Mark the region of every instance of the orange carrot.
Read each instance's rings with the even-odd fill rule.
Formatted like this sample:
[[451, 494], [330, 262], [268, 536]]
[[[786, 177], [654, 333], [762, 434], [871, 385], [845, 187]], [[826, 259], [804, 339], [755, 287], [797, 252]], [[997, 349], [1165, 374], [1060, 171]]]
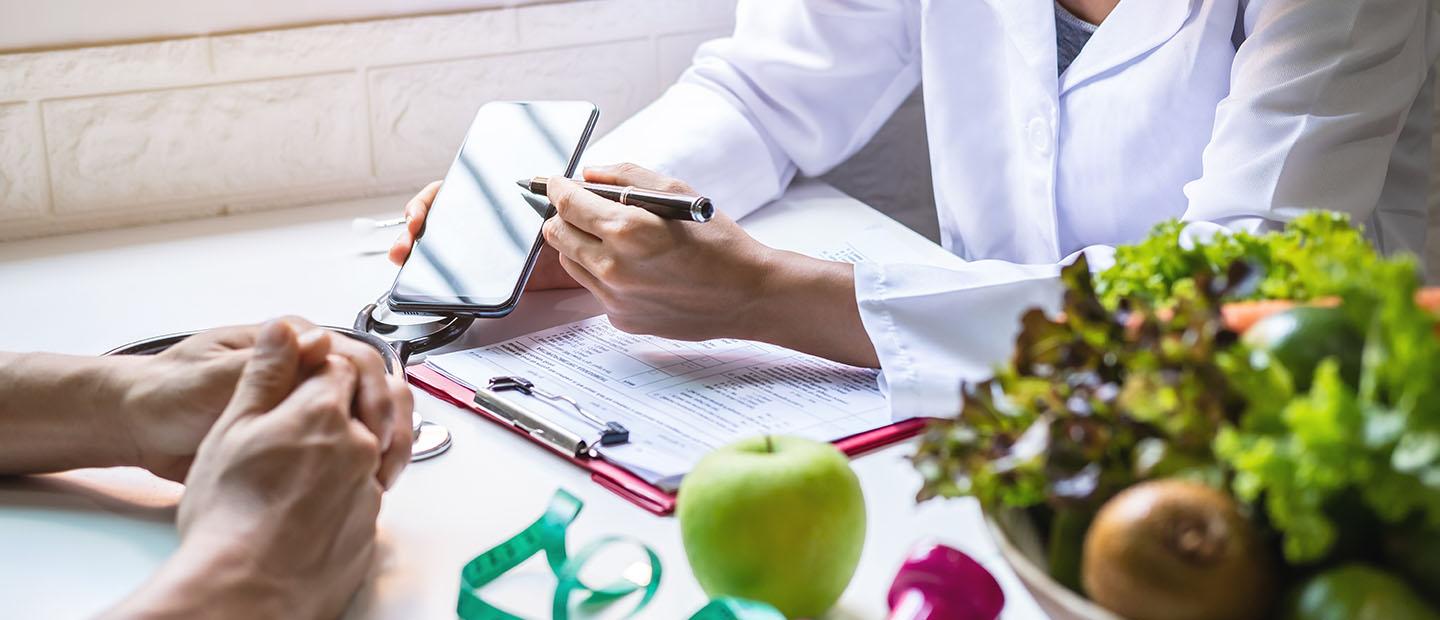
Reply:
[[[1227, 303], [1222, 308], [1222, 313], [1226, 326], [1236, 332], [1243, 333], [1261, 320], [1273, 314], [1287, 310], [1295, 306], [1296, 302], [1281, 300], [1261, 300]], [[1416, 293], [1415, 299], [1418, 306], [1432, 313], [1440, 313], [1440, 287], [1422, 289]], [[1338, 305], [1339, 299], [1330, 297], [1310, 301], [1306, 305], [1330, 307]], [[1437, 325], [1437, 332], [1440, 332], [1440, 325]]]
[[1416, 304], [1420, 307], [1432, 313], [1440, 313], [1440, 287], [1430, 287], [1419, 290], [1416, 295]]

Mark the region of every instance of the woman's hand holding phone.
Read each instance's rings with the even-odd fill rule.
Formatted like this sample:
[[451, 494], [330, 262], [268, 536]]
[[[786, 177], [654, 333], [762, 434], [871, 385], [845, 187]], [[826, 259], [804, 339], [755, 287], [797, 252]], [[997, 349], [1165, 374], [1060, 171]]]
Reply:
[[[407, 203], [404, 209], [405, 226], [388, 252], [389, 259], [396, 265], [403, 265], [408, 257], [416, 237], [424, 225], [427, 214], [441, 186], [442, 181], [435, 181], [429, 184]], [[560, 263], [558, 251], [546, 244], [539, 253], [535, 267], [526, 285], [525, 290], [578, 289], [581, 285], [565, 271]]]
[[[584, 287], [597, 297], [613, 324], [624, 331], [688, 340], [730, 337], [764, 341], [849, 364], [876, 367], [876, 355], [858, 315], [851, 265], [775, 250], [760, 244], [723, 213], [705, 225], [666, 220], [641, 209], [612, 202], [556, 178], [549, 186], [549, 197], [559, 213], [543, 227], [546, 242], [527, 289]], [[685, 183], [630, 164], [585, 169], [587, 181], [690, 193]], [[415, 234], [422, 228], [439, 183], [427, 187], [406, 208], [407, 226], [389, 255], [398, 263], [405, 261]]]

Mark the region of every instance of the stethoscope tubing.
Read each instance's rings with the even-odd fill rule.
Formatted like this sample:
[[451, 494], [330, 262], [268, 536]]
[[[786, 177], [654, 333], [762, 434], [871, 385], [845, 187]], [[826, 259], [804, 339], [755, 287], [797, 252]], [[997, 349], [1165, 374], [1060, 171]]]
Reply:
[[[371, 346], [380, 354], [384, 362], [387, 374], [394, 375], [403, 374], [404, 368], [403, 360], [397, 350], [399, 343], [392, 343], [376, 336], [348, 328], [324, 326], [327, 330], [341, 334]], [[129, 343], [103, 353], [102, 356], [135, 355], [155, 355], [163, 352], [192, 336], [201, 333], [206, 330], [197, 330], [158, 336]]]

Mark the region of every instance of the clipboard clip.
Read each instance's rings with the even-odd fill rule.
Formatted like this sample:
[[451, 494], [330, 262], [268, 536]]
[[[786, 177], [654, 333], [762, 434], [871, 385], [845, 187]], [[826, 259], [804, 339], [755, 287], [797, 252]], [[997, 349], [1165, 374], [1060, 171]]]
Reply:
[[[527, 378], [516, 376], [497, 376], [490, 379], [486, 389], [475, 391], [475, 401], [493, 412], [559, 450], [577, 457], [589, 454], [595, 445], [606, 446], [626, 443], [629, 439], [629, 431], [622, 425], [616, 422], [602, 420], [586, 411], [573, 399], [538, 388]], [[593, 427], [599, 436], [593, 441], [587, 441], [578, 434], [528, 409], [502, 398], [500, 394], [508, 391], [516, 391], [526, 395], [566, 404]]]

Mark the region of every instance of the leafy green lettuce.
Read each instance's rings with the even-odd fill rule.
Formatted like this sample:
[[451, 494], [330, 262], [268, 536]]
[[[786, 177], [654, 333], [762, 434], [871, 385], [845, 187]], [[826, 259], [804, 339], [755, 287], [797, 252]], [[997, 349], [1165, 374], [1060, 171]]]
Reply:
[[1140, 478], [1180, 474], [1216, 478], [1210, 443], [1218, 429], [1239, 415], [1245, 403], [1218, 363], [1235, 344], [1235, 335], [1223, 329], [1218, 306], [1219, 293], [1236, 278], [1197, 277], [1197, 283], [1212, 293], [1178, 303], [1167, 318], [1149, 310], [1111, 310], [1100, 304], [1084, 259], [1061, 272], [1066, 286], [1063, 320], [1032, 310], [1024, 316], [1012, 363], [998, 370], [995, 378], [967, 387], [962, 411], [956, 418], [932, 424], [913, 459], [926, 480], [919, 497], [974, 495], [986, 506], [1024, 507], [1044, 503], [1058, 510], [1090, 511]]
[[1347, 215], [1314, 210], [1301, 215], [1280, 231], [1257, 235], [1245, 232], [1215, 237], [1204, 243], [1181, 243], [1185, 223], [1173, 220], [1161, 223], [1140, 243], [1116, 248], [1114, 265], [1096, 275], [1095, 287], [1106, 307], [1116, 308], [1122, 300], [1167, 306], [1180, 297], [1193, 296], [1197, 274], [1221, 274], [1237, 261], [1251, 265], [1264, 275], [1253, 288], [1231, 298], [1308, 300], [1337, 293], [1379, 259], [1360, 231], [1350, 225]]
[[1260, 353], [1253, 354], [1247, 367], [1231, 369], [1230, 377], [1251, 376], [1246, 388], [1249, 405], [1239, 424], [1222, 428], [1213, 442], [1216, 455], [1234, 474], [1232, 489], [1238, 497], [1262, 505], [1274, 526], [1283, 534], [1285, 559], [1296, 565], [1324, 559], [1337, 537], [1333, 503], [1358, 496], [1367, 510], [1385, 523], [1395, 524], [1417, 515], [1431, 527], [1440, 527], [1440, 341], [1435, 338], [1435, 319], [1413, 302], [1418, 280], [1413, 262], [1406, 258], [1382, 259], [1372, 256], [1368, 265], [1324, 265], [1329, 259], [1315, 259], [1318, 266], [1337, 273], [1351, 268], [1355, 278], [1334, 281], [1346, 312], [1367, 334], [1360, 380], [1355, 387], [1342, 381], [1335, 359], [1325, 361], [1317, 370], [1309, 393], [1295, 394], [1284, 371], [1260, 373], [1274, 366]]
[[[926, 480], [919, 497], [974, 495], [986, 505], [1091, 510], [1124, 487], [1150, 477], [1188, 476], [1230, 488], [1237, 497], [1258, 507], [1281, 536], [1286, 560], [1298, 565], [1324, 559], [1336, 542], [1335, 502], [1355, 502], [1386, 524], [1417, 518], [1440, 529], [1440, 348], [1434, 317], [1414, 303], [1419, 277], [1412, 259], [1379, 257], [1344, 215], [1313, 211], [1295, 220], [1282, 232], [1218, 237], [1206, 243], [1182, 246], [1180, 222], [1163, 223], [1142, 243], [1117, 248], [1115, 265], [1091, 278], [1083, 262], [1065, 269], [1065, 319], [1051, 319], [1034, 310], [1024, 316], [1013, 359], [990, 380], [966, 387], [963, 409], [954, 419], [938, 421], [925, 433], [913, 462]], [[1289, 373], [1261, 351], [1249, 351], [1222, 325], [1220, 303], [1241, 299], [1310, 299], [1339, 298], [1344, 313], [1366, 337], [1360, 380], [1347, 386], [1332, 359], [1320, 364], [1307, 393], [1297, 393]]]

